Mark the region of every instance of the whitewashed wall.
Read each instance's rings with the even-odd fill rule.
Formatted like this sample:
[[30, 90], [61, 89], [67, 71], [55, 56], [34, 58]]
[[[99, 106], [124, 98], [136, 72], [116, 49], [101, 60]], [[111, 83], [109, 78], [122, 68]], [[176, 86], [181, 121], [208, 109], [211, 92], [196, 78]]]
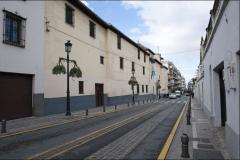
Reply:
[[[43, 87], [43, 55], [44, 49], [43, 51], [44, 33], [44, 1], [0, 1], [0, 34], [1, 32], [0, 41], [0, 71], [6, 72], [19, 73], [30, 74], [34, 75], [33, 86], [33, 93], [37, 94], [44, 92]], [[4, 44], [2, 43], [3, 39], [3, 22], [4, 16], [3, 9], [4, 9], [13, 13], [17, 12], [19, 16], [26, 18], [26, 25], [25, 48], [20, 48], [15, 46]]]

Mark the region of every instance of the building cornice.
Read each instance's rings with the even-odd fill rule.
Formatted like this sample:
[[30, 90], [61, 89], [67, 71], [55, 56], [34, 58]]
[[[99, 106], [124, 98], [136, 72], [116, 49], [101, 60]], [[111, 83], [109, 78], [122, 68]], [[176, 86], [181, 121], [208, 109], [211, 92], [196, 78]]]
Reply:
[[[204, 47], [204, 52], [203, 59], [202, 59], [203, 61], [208, 51], [209, 47], [210, 46], [215, 33], [219, 24], [223, 14], [227, 5], [229, 1], [227, 0], [228, 1], [223, 1], [221, 6], [219, 7], [221, 7], [218, 14], [216, 18], [216, 21], [212, 27], [213, 27], [211, 33], [210, 32], [209, 36], [205, 36], [207, 37], [207, 39], [205, 38], [206, 43]], [[210, 16], [210, 20], [211, 22], [211, 18]]]
[[148, 55], [150, 55], [147, 51], [140, 47], [137, 43], [132, 40], [127, 36], [111, 24], [110, 24], [106, 22], [96, 14], [92, 11], [85, 5], [80, 1], [78, 0], [66, 0], [81, 11], [89, 17], [98, 23], [106, 29], [108, 29], [119, 35], [120, 35], [120, 37], [124, 39], [134, 46], [139, 49], [143, 52]]

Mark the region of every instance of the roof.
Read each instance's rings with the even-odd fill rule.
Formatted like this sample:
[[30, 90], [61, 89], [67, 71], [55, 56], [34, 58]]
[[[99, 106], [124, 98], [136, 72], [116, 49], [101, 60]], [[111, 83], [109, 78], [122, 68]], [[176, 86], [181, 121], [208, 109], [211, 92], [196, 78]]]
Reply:
[[85, 5], [79, 0], [66, 0], [80, 10], [92, 19], [98, 23], [102, 26], [107, 29], [109, 29], [119, 35], [120, 35], [120, 37], [124, 39], [145, 53], [149, 55], [151, 55], [147, 52], [148, 51], [143, 49], [145, 48], [140, 47], [137, 43], [132, 40], [111, 24], [106, 22], [96, 14], [92, 11]]

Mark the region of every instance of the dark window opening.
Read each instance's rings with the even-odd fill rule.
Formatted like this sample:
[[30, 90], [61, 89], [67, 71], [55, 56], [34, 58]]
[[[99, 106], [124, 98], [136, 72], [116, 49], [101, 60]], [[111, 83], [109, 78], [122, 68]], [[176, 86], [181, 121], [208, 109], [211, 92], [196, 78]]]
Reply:
[[123, 69], [124, 68], [123, 59], [124, 58], [120, 57], [120, 69]]
[[74, 9], [68, 5], [66, 3], [65, 7], [66, 5], [65, 10], [65, 22], [73, 26], [74, 24]]
[[138, 49], [138, 58], [140, 61], [140, 49]]
[[143, 67], [143, 75], [145, 75], [145, 67]]
[[135, 71], [135, 64], [136, 63], [132, 62], [132, 71]]
[[79, 81], [79, 94], [83, 94], [84, 92], [84, 82], [83, 81]]
[[146, 85], [146, 93], [148, 93], [148, 85]]
[[90, 21], [89, 21], [89, 26], [90, 30], [89, 31], [89, 35], [94, 38], [96, 38], [96, 24], [94, 22]]
[[102, 56], [100, 56], [100, 64], [104, 64], [104, 57]]
[[3, 10], [4, 14], [3, 29], [3, 43], [12, 45], [20, 47], [25, 47], [25, 41], [26, 23], [26, 19], [19, 16], [13, 13], [9, 12], [5, 10]]
[[137, 84], [137, 94], [139, 94], [139, 84]]
[[117, 45], [118, 49], [121, 49], [121, 38], [118, 34], [117, 39]]
[[144, 85], [142, 85], [142, 93], [144, 93]]

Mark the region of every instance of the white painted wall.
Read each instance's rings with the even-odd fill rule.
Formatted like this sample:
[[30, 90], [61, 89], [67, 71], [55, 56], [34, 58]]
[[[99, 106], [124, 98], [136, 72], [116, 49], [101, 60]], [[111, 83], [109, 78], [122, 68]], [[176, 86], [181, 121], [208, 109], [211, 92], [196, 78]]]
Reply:
[[[64, 43], [69, 39], [73, 45], [72, 50], [70, 54], [70, 58], [75, 59], [83, 74], [82, 78], [71, 79], [70, 84], [71, 96], [91, 95], [95, 95], [95, 83], [104, 83], [104, 92], [108, 94], [108, 96], [120, 96], [132, 94], [131, 88], [128, 82], [131, 76], [131, 71], [132, 61], [135, 61], [136, 78], [140, 85], [149, 85], [150, 83], [150, 72], [149, 55], [146, 59], [146, 63], [143, 62], [143, 52], [141, 52], [141, 59], [137, 60], [138, 49], [134, 46], [122, 38], [121, 41], [121, 51], [117, 47], [117, 34], [108, 29], [103, 28], [100, 24], [96, 23], [96, 39], [89, 36], [89, 22], [90, 18], [78, 9], [72, 6], [75, 10], [75, 23], [73, 27], [65, 23], [65, 5], [66, 1], [45, 1], [45, 16], [49, 23], [50, 32], [45, 32], [45, 55], [44, 59], [45, 61], [44, 66], [45, 74], [44, 78], [45, 98], [64, 97], [66, 94], [66, 75], [61, 75], [57, 76], [52, 74], [52, 69], [57, 63], [59, 57], [67, 57], [64, 48]], [[84, 81], [84, 94], [79, 95], [78, 90], [78, 81]], [[124, 57], [124, 70], [120, 69], [120, 62], [119, 57]], [[105, 56], [104, 65], [100, 64], [100, 56]], [[142, 67], [145, 66], [145, 75], [142, 74]], [[136, 93], [136, 86], [135, 91]], [[150, 92], [150, 86], [149, 87]]]
[[[5, 72], [19, 73], [30, 74], [34, 75], [33, 86], [33, 93], [44, 93], [43, 86], [43, 56], [44, 48], [43, 44], [44, 40], [44, 1], [0, 1], [0, 36], [0, 71]], [[17, 12], [19, 16], [27, 18], [26, 23], [26, 36], [25, 48], [20, 48], [15, 46], [4, 44], [2, 43], [3, 39], [3, 24], [4, 14], [3, 9], [14, 13]]]
[[[239, 50], [239, 14], [237, 14], [239, 11], [239, 1], [229, 1], [229, 2], [224, 12], [215, 34], [203, 62], [205, 75], [204, 80], [204, 104], [211, 112], [211, 101], [210, 80], [209, 65], [213, 70], [220, 62], [224, 61], [224, 72], [227, 73], [227, 65], [229, 60], [235, 64], [235, 68], [237, 73], [236, 80], [239, 79], [239, 74], [237, 64], [238, 65], [236, 52]], [[236, 83], [236, 91], [226, 88], [226, 96], [227, 114], [227, 124], [239, 135], [239, 105], [240, 107], [239, 100], [239, 83]], [[215, 125], [220, 127], [220, 103], [219, 82], [219, 78], [216, 72], [212, 71], [212, 81], [215, 84], [212, 86], [213, 100], [213, 114], [217, 120], [216, 119]], [[225, 82], [225, 86], [227, 87], [229, 82], [227, 74], [224, 75]]]

